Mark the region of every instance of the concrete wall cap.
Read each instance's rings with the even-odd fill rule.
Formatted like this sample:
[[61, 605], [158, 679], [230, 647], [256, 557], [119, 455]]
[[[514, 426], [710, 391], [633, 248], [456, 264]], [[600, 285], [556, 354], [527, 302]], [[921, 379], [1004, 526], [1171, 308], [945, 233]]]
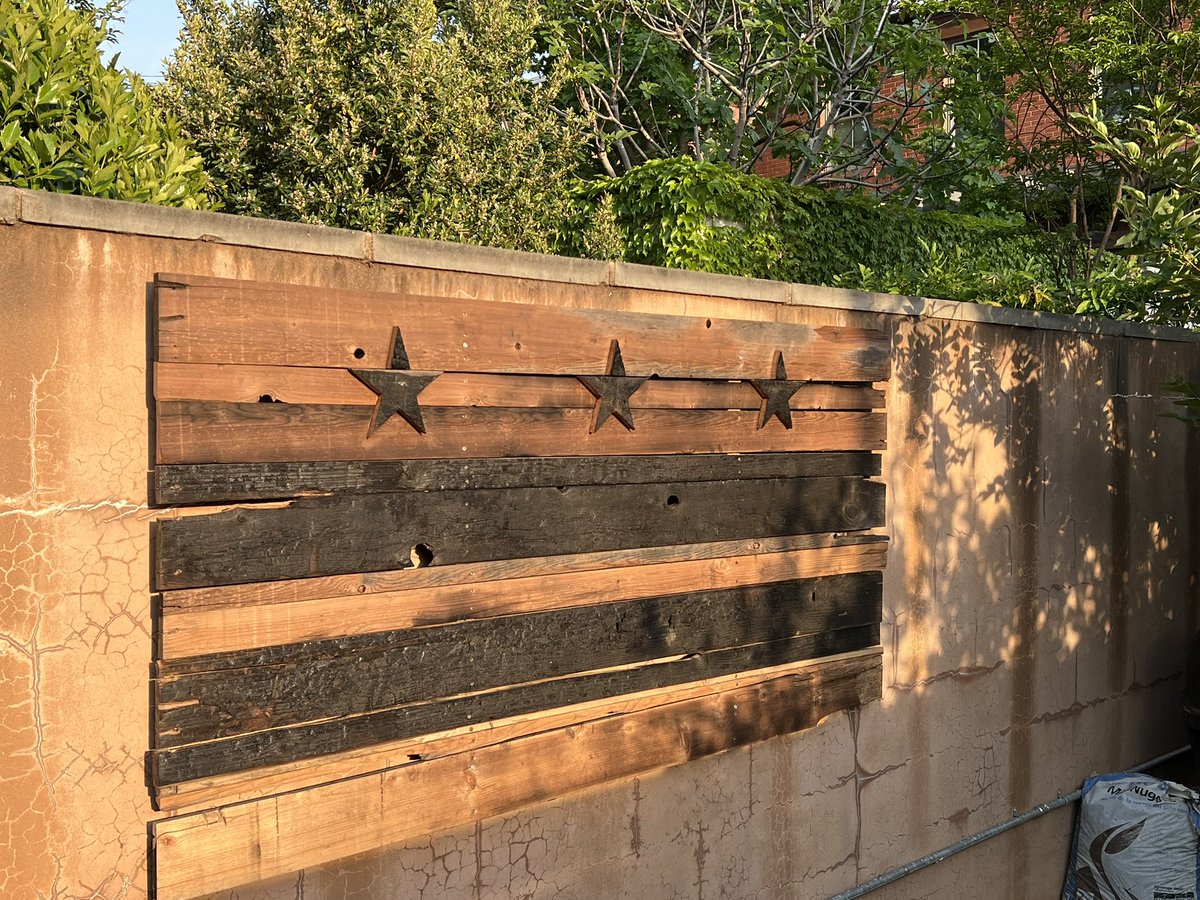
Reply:
[[177, 239], [209, 241], [231, 245], [280, 250], [325, 256], [364, 258], [369, 237], [366, 233], [329, 227], [239, 216], [37, 191], [21, 191], [20, 220], [25, 223]]
[[0, 224], [22, 223], [187, 240], [214, 241], [236, 246], [348, 258], [381, 263], [574, 284], [599, 285], [866, 312], [1078, 333], [1185, 342], [1200, 342], [1200, 331], [955, 301], [884, 294], [639, 265], [570, 258], [364, 232], [321, 226], [11, 188], [0, 187]]
[[791, 292], [790, 283], [678, 269], [671, 269], [631, 263], [617, 262], [614, 267], [612, 284], [616, 287], [695, 294], [715, 295], [723, 297], [779, 303], [787, 303]]
[[0, 187], [0, 224], [9, 225], [14, 224], [19, 221], [21, 192], [14, 188]]
[[603, 261], [530, 253], [511, 250], [390, 235], [374, 234], [373, 239], [373, 262], [522, 278], [529, 278], [575, 284], [598, 285], [608, 283], [610, 264]]

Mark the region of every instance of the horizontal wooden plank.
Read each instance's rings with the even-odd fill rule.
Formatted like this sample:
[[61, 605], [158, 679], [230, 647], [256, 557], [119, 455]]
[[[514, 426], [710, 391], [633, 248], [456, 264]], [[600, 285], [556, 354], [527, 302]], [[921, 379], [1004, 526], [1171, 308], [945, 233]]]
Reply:
[[158, 622], [160, 658], [166, 660], [281, 644], [288, 644], [501, 615], [509, 615], [698, 590], [708, 590], [881, 569], [886, 565], [886, 541], [872, 543], [797, 550], [741, 557], [680, 561], [612, 569], [512, 578], [506, 580], [364, 595], [356, 592], [347, 596], [282, 603], [255, 604], [251, 593], [242, 606], [192, 609], [164, 606]]
[[412, 370], [575, 375], [604, 372], [611, 342], [618, 339], [629, 375], [728, 379], [773, 377], [772, 360], [775, 350], [785, 351], [789, 377], [806, 381], [886, 381], [889, 370], [889, 340], [884, 333], [872, 330], [538, 306], [445, 297], [426, 297], [290, 285], [207, 280], [188, 286], [188, 276], [161, 275], [157, 289], [156, 360], [167, 362], [333, 367], [388, 368], [394, 327], [399, 327]]
[[877, 646], [881, 627], [877, 623], [833, 630], [791, 639], [699, 652], [647, 664], [518, 685], [508, 688], [282, 728], [278, 728], [156, 751], [152, 755], [154, 784], [164, 785], [358, 749], [366, 746], [448, 730], [472, 722], [486, 722], [648, 690]]
[[881, 575], [863, 573], [743, 588], [659, 597], [482, 620], [161, 662], [155, 685], [155, 746], [160, 749], [341, 716], [349, 716], [463, 694], [692, 653], [789, 639], [801, 635], [877, 624], [881, 615]]
[[800, 453], [698, 454], [631, 456], [455, 459], [205, 464], [157, 466], [153, 472], [155, 502], [159, 505], [211, 504], [345, 493], [373, 493], [602, 484], [622, 484], [829, 476], [872, 476], [880, 474], [880, 456], [868, 452]]
[[155, 882], [158, 900], [181, 900], [224, 891], [513, 810], [577, 790], [657, 770], [814, 725], [832, 713], [877, 699], [882, 689], [879, 657], [859, 657], [658, 707], [595, 720], [457, 754], [223, 809], [219, 815], [197, 814], [161, 820], [152, 824]]
[[282, 508], [238, 508], [214, 514], [162, 520], [155, 524], [154, 588], [160, 590], [395, 569], [417, 557], [438, 565], [757, 537], [868, 529], [884, 524], [885, 485], [856, 478], [801, 478], [646, 485], [618, 485], [365, 495], [301, 499]]
[[426, 459], [487, 457], [629, 455], [688, 453], [750, 453], [776, 451], [808, 451], [883, 450], [886, 444], [885, 415], [867, 412], [794, 412], [792, 430], [773, 420], [758, 430], [756, 412], [704, 410], [646, 410], [634, 413], [635, 430], [629, 431], [615, 421], [592, 434], [590, 409], [528, 410], [421, 407], [426, 433], [421, 434], [395, 415], [368, 437], [373, 407], [300, 405], [267, 403], [216, 403], [201, 401], [164, 401], [157, 404], [156, 437], [158, 464], [332, 460]]
[[[811, 534], [700, 543], [676, 546], [645, 548], [425, 567], [284, 580], [272, 582], [174, 590], [160, 594], [160, 608], [165, 616], [187, 612], [292, 603], [356, 595], [364, 597], [365, 605], [384, 599], [371, 596], [450, 586], [469, 586], [490, 582], [610, 569], [625, 570], [664, 563], [727, 560], [808, 549], [837, 548], [871, 544], [886, 546], [886, 535], [852, 534]], [[451, 604], [453, 594], [438, 596]], [[864, 568], [882, 568], [882, 564]]]
[[836, 665], [852, 665], [866, 670], [878, 666], [882, 650], [877, 648], [801, 661], [578, 704], [483, 723], [473, 722], [451, 730], [377, 744], [355, 750], [153, 787], [155, 809], [177, 812], [211, 808], [218, 805], [254, 800], [289, 791], [295, 791], [419, 761], [430, 760], [600, 718], [636, 712], [764, 682]]
[[[177, 363], [156, 363], [154, 367], [154, 395], [157, 400], [201, 400], [205, 401], [374, 406], [376, 395], [346, 369], [305, 367]], [[419, 395], [422, 405], [433, 407], [592, 408], [595, 399], [575, 377], [445, 372]], [[748, 382], [683, 379], [650, 379], [630, 399], [632, 409], [758, 409], [762, 399]], [[792, 410], [867, 410], [884, 408], [884, 392], [863, 384], [810, 383], [799, 388], [790, 400]]]

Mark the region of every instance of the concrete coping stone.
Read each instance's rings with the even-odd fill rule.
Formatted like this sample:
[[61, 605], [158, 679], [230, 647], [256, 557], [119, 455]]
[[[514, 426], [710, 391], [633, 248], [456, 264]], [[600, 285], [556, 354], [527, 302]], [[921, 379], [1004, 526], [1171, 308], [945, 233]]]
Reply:
[[1200, 342], [1200, 333], [1178, 328], [955, 301], [865, 292], [814, 285], [796, 284], [618, 262], [606, 262], [355, 231], [329, 227], [5, 187], [0, 187], [0, 225], [20, 223], [186, 240], [212, 241], [230, 245], [364, 260], [371, 262], [582, 285], [599, 285], [935, 319], [1079, 333], [1184, 342]]

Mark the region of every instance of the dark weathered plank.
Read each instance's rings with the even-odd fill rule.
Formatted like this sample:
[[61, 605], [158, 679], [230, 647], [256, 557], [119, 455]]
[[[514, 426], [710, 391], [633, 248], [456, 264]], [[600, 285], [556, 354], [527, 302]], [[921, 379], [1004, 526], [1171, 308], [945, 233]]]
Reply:
[[516, 304], [458, 298], [376, 293], [320, 287], [225, 281], [163, 275], [157, 293], [156, 360], [171, 362], [382, 368], [390, 363], [393, 329], [399, 326], [412, 370], [423, 371], [586, 375], [603, 373], [612, 340], [619, 340], [629, 375], [730, 379], [771, 377], [773, 353], [786, 350], [790, 377], [818, 381], [882, 381], [888, 378], [890, 345], [887, 335], [878, 330]]
[[749, 686], [763, 685], [780, 678], [817, 675], [822, 689], [812, 701], [816, 706], [845, 671], [873, 672], [874, 691], [862, 700], [879, 698], [879, 670], [883, 648], [876, 646], [861, 650], [815, 658], [586, 702], [482, 723], [469, 723], [458, 728], [373, 744], [357, 749], [152, 788], [156, 810], [175, 812], [210, 809], [220, 803], [241, 803], [288, 791], [302, 790], [333, 781], [467, 752], [598, 719], [631, 714], [643, 710], [656, 710], [661, 714], [697, 698], [727, 693]]
[[703, 652], [650, 665], [520, 685], [502, 690], [384, 710], [374, 713], [259, 732], [153, 752], [152, 756], [155, 787], [346, 751], [384, 742], [447, 730], [474, 722], [484, 722], [601, 699], [870, 647], [878, 643], [880, 625], [874, 623], [783, 640]]
[[456, 695], [685, 654], [788, 639], [796, 636], [877, 623], [881, 614], [881, 574], [876, 572], [795, 581], [763, 586], [653, 598], [405, 630], [163, 662], [155, 686], [155, 746], [163, 748], [334, 717], [352, 715]]
[[615, 455], [881, 450], [887, 445], [884, 414], [858, 411], [803, 411], [792, 414], [792, 430], [777, 422], [757, 430], [757, 413], [737, 410], [645, 410], [638, 413], [636, 430], [630, 431], [613, 422], [591, 434], [592, 409], [479, 409], [420, 407], [426, 433], [420, 433], [396, 416], [369, 435], [374, 407], [180, 401], [162, 401], [156, 405], [156, 451], [158, 464], [241, 462]]
[[158, 900], [173, 900], [224, 893], [238, 887], [493, 816], [596, 785], [679, 764], [814, 725], [832, 713], [879, 698], [881, 689], [880, 658], [840, 660], [799, 672], [619, 715], [597, 716], [514, 739], [356, 777], [339, 778], [308, 790], [298, 790], [202, 813], [160, 819], [151, 825], [156, 861], [154, 882]]
[[248, 500], [282, 499], [304, 495], [430, 491], [611, 484], [639, 484], [805, 477], [874, 476], [880, 474], [880, 457], [870, 452], [693, 454], [634, 456], [454, 459], [169, 465], [156, 467], [153, 473], [155, 500], [158, 505], [212, 504]]
[[[886, 564], [886, 542], [873, 543], [726, 558], [597, 569], [570, 573], [531, 575], [510, 579], [377, 594], [354, 593], [335, 598], [291, 603], [256, 603], [250, 590], [263, 585], [226, 587], [222, 590], [247, 589], [247, 605], [187, 610], [167, 604], [183, 592], [166, 593], [157, 638], [160, 659], [166, 660], [441, 624], [468, 619], [478, 619], [705, 590], [716, 590], [883, 569]], [[439, 569], [407, 570], [415, 575]]]
[[163, 590], [403, 568], [415, 556], [436, 565], [809, 533], [862, 530], [884, 524], [885, 485], [856, 478], [797, 478], [640, 485], [613, 485], [365, 495], [301, 499], [284, 508], [244, 508], [157, 522], [154, 589]]

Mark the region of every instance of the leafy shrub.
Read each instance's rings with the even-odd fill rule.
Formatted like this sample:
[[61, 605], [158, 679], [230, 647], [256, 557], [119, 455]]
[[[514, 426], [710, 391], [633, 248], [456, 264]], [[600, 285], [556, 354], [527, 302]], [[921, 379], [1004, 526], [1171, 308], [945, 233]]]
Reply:
[[65, 0], [0, 0], [0, 184], [193, 208], [211, 206], [200, 159], [180, 136], [177, 125], [152, 107], [149, 89], [139, 78], [101, 60], [100, 47], [107, 35], [106, 21], [70, 7]]
[[740, 173], [726, 166], [679, 158], [650, 162], [620, 178], [591, 181], [580, 190], [587, 202], [611, 196], [616, 219], [625, 234], [626, 260], [655, 265], [753, 277], [1073, 312], [1124, 315], [1136, 305], [1141, 277], [1125, 261], [1103, 253], [1098, 274], [1089, 280], [1078, 275], [1094, 257], [1086, 245], [1070, 234], [1049, 234], [1027, 224], [940, 211], [924, 211], [878, 201], [865, 195], [833, 192]]
[[530, 78], [539, 11], [535, 0], [468, 0], [445, 7], [430, 0], [183, 0], [184, 33], [167, 71], [161, 97], [199, 147], [225, 207], [236, 213], [520, 249], [545, 250], [570, 206], [569, 188], [584, 140], [582, 124], [551, 107], [560, 86], [553, 73], [541, 84]]

